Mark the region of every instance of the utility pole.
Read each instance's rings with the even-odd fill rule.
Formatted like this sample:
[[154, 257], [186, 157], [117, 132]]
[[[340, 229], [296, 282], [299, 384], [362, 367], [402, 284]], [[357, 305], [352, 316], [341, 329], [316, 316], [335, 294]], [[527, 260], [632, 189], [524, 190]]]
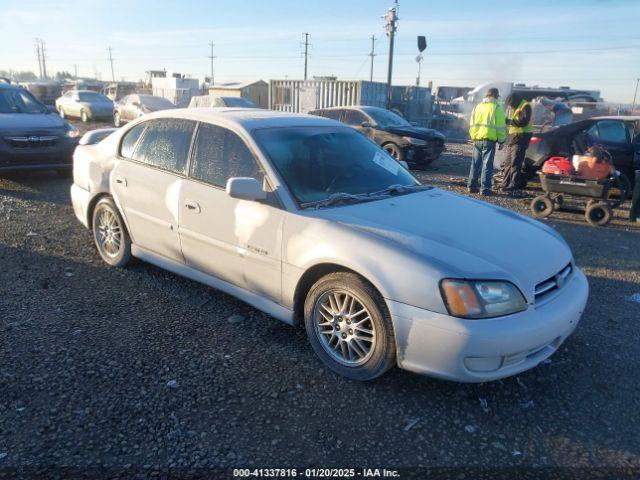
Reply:
[[208, 58], [210, 59], [210, 86], [213, 86], [214, 82], [214, 59], [216, 58], [214, 54], [214, 50], [215, 44], [212, 42], [210, 42], [209, 45], [211, 49], [211, 52]]
[[637, 78], [636, 81], [636, 87], [635, 89], [633, 103], [631, 113], [632, 114], [634, 113], [636, 104], [636, 100], [638, 89], [638, 85], [640, 82], [640, 78]]
[[114, 71], [113, 63], [112, 50], [110, 46], [108, 47], [110, 66], [111, 66], [112, 80], [114, 82], [115, 82], [115, 78]]
[[75, 76], [73, 77], [77, 79], [78, 75], [78, 73], [77, 64], [74, 64], [74, 74]]
[[368, 55], [371, 57], [370, 74], [370, 82], [374, 81], [373, 80], [374, 56], [375, 57], [376, 56], [375, 51], [375, 43], [376, 39], [375, 35], [371, 35], [371, 53]]
[[308, 66], [308, 58], [309, 38], [310, 33], [302, 33], [305, 37], [304, 48], [305, 46], [304, 55], [304, 59], [305, 57], [304, 64], [304, 80], [307, 80]]
[[387, 109], [391, 109], [392, 91], [392, 78], [393, 64], [394, 44], [395, 34], [397, 30], [397, 25], [398, 17], [397, 13], [398, 9], [398, 0], [394, 0], [393, 7], [388, 10], [385, 17], [386, 21], [386, 31], [389, 38], [388, 74], [387, 75]]
[[40, 53], [42, 61], [42, 75], [45, 80], [49, 77], [47, 75], [46, 64], [46, 60], [45, 45], [44, 41], [41, 39], [39, 40], [40, 46]]
[[40, 48], [40, 40], [36, 38], [35, 40], [36, 44], [36, 51], [38, 60], [39, 74], [39, 78], [43, 78], [42, 73], [42, 64]]

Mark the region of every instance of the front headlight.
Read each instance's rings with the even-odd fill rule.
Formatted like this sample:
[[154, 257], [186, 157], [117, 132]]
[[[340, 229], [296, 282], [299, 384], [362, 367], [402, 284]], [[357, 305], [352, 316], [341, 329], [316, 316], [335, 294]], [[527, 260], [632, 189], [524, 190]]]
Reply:
[[522, 294], [516, 286], [509, 282], [503, 281], [471, 281], [451, 279], [443, 279], [440, 284], [442, 297], [449, 312], [453, 316], [471, 319], [489, 318], [503, 316], [526, 310], [526, 302]]
[[421, 139], [414, 138], [412, 137], [408, 137], [404, 136], [403, 139], [404, 140], [409, 143], [413, 145], [419, 146], [423, 146], [427, 144], [427, 142]]
[[67, 131], [65, 135], [70, 138], [77, 138], [80, 134], [80, 130], [78, 129], [74, 126], [70, 124], [68, 124], [69, 129]]

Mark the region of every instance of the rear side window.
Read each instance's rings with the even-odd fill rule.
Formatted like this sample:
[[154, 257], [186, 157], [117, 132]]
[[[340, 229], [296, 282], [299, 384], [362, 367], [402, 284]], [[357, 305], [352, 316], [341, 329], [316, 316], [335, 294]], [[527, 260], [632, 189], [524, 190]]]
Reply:
[[195, 143], [191, 171], [191, 177], [219, 187], [225, 187], [228, 179], [234, 177], [252, 177], [262, 183], [264, 175], [248, 147], [238, 135], [227, 129], [209, 124], [201, 124]]
[[181, 119], [160, 119], [146, 122], [147, 127], [131, 158], [137, 161], [174, 173], [185, 174], [190, 147], [195, 125], [193, 121]]
[[136, 145], [143, 131], [146, 126], [146, 122], [137, 125], [131, 129], [125, 134], [121, 144], [120, 155], [125, 158], [132, 158], [133, 152]]
[[612, 120], [610, 121], [602, 121], [598, 122], [589, 130], [589, 134], [592, 138], [607, 142], [624, 143], [628, 143], [629, 141], [627, 137], [627, 131], [624, 123], [619, 121]]

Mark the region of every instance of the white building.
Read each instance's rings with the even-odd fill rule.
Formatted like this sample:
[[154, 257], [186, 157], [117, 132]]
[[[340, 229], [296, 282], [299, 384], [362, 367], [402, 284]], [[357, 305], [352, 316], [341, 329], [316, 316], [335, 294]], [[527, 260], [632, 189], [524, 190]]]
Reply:
[[151, 79], [152, 85], [152, 95], [162, 97], [167, 99], [179, 107], [187, 107], [192, 96], [199, 94], [199, 83], [198, 79], [188, 78], [184, 78], [181, 76], [173, 76], [169, 77], [155, 77]]

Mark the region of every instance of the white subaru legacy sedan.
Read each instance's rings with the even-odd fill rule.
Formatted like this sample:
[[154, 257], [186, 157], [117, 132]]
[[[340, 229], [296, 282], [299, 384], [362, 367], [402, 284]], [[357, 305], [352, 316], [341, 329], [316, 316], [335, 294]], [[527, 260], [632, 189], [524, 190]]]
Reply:
[[251, 109], [187, 109], [160, 112], [143, 117], [97, 141], [88, 133], [75, 151], [72, 201], [76, 217], [92, 231], [99, 254], [109, 266], [124, 267], [132, 256], [228, 293], [289, 324], [304, 323], [311, 346], [326, 365], [339, 374], [362, 381], [375, 378], [396, 364], [403, 369], [461, 382], [481, 382], [513, 375], [531, 368], [553, 354], [577, 326], [588, 297], [588, 284], [565, 241], [551, 228], [517, 213], [419, 183], [406, 169], [365, 136], [339, 122], [324, 118]]

